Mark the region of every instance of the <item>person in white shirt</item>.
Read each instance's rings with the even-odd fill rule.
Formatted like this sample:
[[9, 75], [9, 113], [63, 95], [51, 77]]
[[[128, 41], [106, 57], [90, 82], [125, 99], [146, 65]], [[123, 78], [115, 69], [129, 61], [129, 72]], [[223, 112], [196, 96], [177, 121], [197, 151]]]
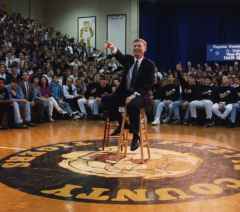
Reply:
[[11, 79], [11, 77], [9, 73], [7, 73], [6, 66], [5, 64], [0, 64], [0, 78], [4, 79], [5, 80], [5, 84], [8, 85], [10, 83]]
[[8, 69], [14, 62], [20, 63], [18, 62], [20, 62], [19, 58], [16, 58], [15, 55], [14, 55], [10, 52], [8, 52], [6, 56], [5, 64]]
[[69, 77], [66, 82], [66, 85], [63, 85], [63, 93], [65, 101], [69, 103], [71, 108], [74, 111], [78, 111], [78, 109], [81, 113], [81, 115], [85, 117], [86, 115], [86, 111], [85, 106], [83, 102], [86, 102], [82, 99], [84, 99], [84, 97], [80, 96], [77, 91], [77, 89], [73, 82], [73, 79], [70, 77]]

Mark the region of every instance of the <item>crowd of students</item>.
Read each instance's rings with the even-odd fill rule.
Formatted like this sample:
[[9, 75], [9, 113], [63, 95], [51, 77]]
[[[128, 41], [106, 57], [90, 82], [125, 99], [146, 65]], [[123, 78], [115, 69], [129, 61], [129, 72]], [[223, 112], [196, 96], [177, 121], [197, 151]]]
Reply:
[[[164, 80], [160, 80], [156, 83], [153, 94], [154, 104], [154, 119], [152, 123], [153, 125], [157, 125], [161, 123], [167, 123], [171, 122], [176, 123], [191, 124], [196, 125], [200, 118], [208, 128], [216, 124], [226, 125], [229, 127], [233, 127], [237, 126], [238, 114], [240, 110], [240, 83], [239, 79], [240, 75], [238, 62], [236, 62], [232, 65], [220, 65], [216, 63], [211, 66], [207, 64], [202, 65], [198, 64], [196, 69], [192, 66], [190, 61], [184, 69], [181, 64], [177, 64], [175, 71], [170, 71], [167, 75]], [[162, 119], [162, 114], [165, 110], [165, 117]]]
[[[89, 118], [100, 119], [103, 111], [101, 102], [102, 96], [113, 94], [119, 85], [123, 68], [113, 57], [107, 56], [101, 51], [94, 49], [87, 49], [85, 44], [77, 42], [72, 38], [55, 31], [53, 28], [45, 27], [33, 20], [24, 18], [18, 14], [9, 15], [1, 11], [0, 19], [0, 128], [12, 127], [24, 129], [45, 121], [53, 122], [56, 117], [78, 120]], [[238, 114], [240, 110], [240, 67], [237, 61], [231, 65], [221, 65], [217, 63], [210, 65], [206, 64], [193, 66], [190, 62], [185, 66], [177, 64], [175, 69], [159, 73], [156, 68], [155, 83], [152, 91], [151, 102], [146, 109], [153, 126], [161, 123], [188, 124], [195, 125], [201, 120], [205, 126], [209, 127], [219, 123], [232, 127], [237, 126]]]
[[45, 27], [31, 19], [26, 19], [18, 14], [9, 15], [3, 12], [0, 15], [0, 116], [0, 126], [3, 128], [10, 126], [17, 128], [25, 128], [33, 126], [37, 123], [47, 121], [53, 122], [55, 117], [59, 117], [71, 119], [95, 118], [99, 118], [101, 109], [101, 97], [112, 93], [118, 85], [121, 72], [121, 68], [116, 60], [95, 49], [87, 49], [84, 43], [75, 42], [74, 39], [55, 31], [51, 28]]

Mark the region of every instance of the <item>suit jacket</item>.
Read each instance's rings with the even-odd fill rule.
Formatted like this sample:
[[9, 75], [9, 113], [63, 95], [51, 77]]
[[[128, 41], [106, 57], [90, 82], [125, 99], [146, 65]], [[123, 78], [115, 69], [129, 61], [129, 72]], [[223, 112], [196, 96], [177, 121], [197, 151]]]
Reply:
[[[6, 73], [5, 77], [6, 75], [5, 80], [5, 85], [9, 85], [11, 82], [11, 75], [8, 73]], [[2, 78], [1, 75], [0, 78]]]
[[[137, 78], [136, 79], [134, 88], [131, 92], [130, 90], [130, 95], [135, 92], [136, 92], [140, 93], [146, 100], [148, 98], [152, 90], [152, 88], [154, 84], [154, 80], [155, 66], [153, 62], [146, 58], [144, 58], [138, 70]], [[123, 65], [126, 71], [123, 74], [123, 76], [120, 85], [117, 90], [116, 93], [123, 95], [128, 92], [127, 89], [127, 77], [131, 67], [132, 67], [135, 61], [134, 60], [134, 56], [130, 55], [124, 55], [118, 50], [116, 54], [114, 55], [119, 62]]]
[[28, 100], [29, 101], [34, 101], [35, 97], [34, 93], [34, 89], [31, 83], [29, 82], [28, 81], [29, 90], [28, 97], [27, 94], [26, 89], [23, 81], [22, 80], [19, 84], [19, 85], [21, 88], [23, 92], [24, 96], [24, 98]]
[[13, 95], [11, 91], [12, 91], [12, 87], [11, 84], [7, 85], [6, 87], [8, 90], [10, 97], [10, 99], [24, 99], [24, 96], [22, 88], [18, 85], [17, 84], [16, 95]]

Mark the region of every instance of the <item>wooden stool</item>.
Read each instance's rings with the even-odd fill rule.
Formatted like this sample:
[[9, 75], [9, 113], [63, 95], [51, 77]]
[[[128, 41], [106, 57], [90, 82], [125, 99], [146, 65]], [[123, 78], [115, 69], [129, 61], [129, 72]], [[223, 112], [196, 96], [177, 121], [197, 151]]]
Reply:
[[[150, 146], [148, 141], [147, 126], [147, 119], [146, 114], [144, 109], [141, 109], [140, 112], [139, 134], [140, 140], [140, 145], [141, 159], [141, 163], [143, 163], [145, 162], [144, 151], [144, 147], [146, 147], [147, 151], [147, 155], [148, 155], [147, 159], [150, 159], [151, 157], [150, 150]], [[127, 151], [129, 143], [128, 134], [128, 129], [125, 129], [125, 125], [129, 119], [125, 107], [125, 111], [122, 113], [123, 119], [121, 127], [121, 131], [120, 136], [118, 142], [118, 150], [117, 152], [118, 158], [126, 157], [127, 155]]]

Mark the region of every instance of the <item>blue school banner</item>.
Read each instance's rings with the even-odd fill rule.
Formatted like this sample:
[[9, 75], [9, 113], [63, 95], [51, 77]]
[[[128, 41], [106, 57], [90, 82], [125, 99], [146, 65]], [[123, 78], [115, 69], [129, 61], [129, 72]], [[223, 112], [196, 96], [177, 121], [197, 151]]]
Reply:
[[207, 45], [207, 61], [231, 61], [240, 60], [240, 44], [209, 44], [211, 45]]

